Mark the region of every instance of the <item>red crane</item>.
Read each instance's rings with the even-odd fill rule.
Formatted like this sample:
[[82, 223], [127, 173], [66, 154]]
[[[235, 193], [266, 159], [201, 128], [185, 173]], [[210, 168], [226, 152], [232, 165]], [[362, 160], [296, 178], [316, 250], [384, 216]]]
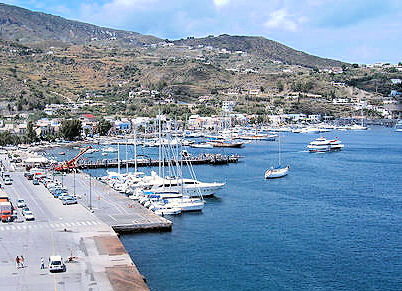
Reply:
[[90, 149], [92, 149], [91, 145], [86, 148], [82, 149], [81, 150], [75, 157], [68, 161], [64, 161], [64, 162], [58, 165], [54, 168], [54, 170], [59, 171], [68, 171], [74, 168], [77, 168], [77, 162], [83, 154], [84, 154]]

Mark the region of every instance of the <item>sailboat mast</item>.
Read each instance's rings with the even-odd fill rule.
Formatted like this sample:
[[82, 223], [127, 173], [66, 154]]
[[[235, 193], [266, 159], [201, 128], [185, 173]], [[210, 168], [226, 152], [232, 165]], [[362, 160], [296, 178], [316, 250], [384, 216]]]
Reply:
[[134, 158], [135, 162], [134, 167], [135, 173], [137, 173], [137, 138], [136, 125], [134, 125]]
[[128, 155], [128, 140], [126, 135], [126, 143], [125, 152], [126, 168], [126, 173], [127, 175], [129, 170]]
[[118, 144], [118, 173], [120, 176], [120, 143], [118, 142], [117, 146]]
[[280, 167], [281, 163], [281, 136], [279, 133], [278, 138], [278, 149], [279, 151], [278, 156], [279, 162], [278, 160], [279, 164]]
[[158, 117], [159, 127], [159, 158], [158, 156], [159, 162], [159, 169], [158, 167], [159, 176], [161, 176], [162, 172], [161, 173], [162, 167], [162, 154], [161, 150], [162, 152], [161, 143], [162, 145], [161, 140], [161, 120], [160, 116], [161, 112], [159, 107]]

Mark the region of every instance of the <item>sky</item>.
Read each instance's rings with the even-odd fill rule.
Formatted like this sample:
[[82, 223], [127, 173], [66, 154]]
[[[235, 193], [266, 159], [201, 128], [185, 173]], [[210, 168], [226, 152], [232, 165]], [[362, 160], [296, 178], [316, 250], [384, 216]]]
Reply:
[[153, 35], [165, 39], [178, 39], [190, 36], [199, 37], [224, 34], [262, 36], [314, 55], [355, 63], [365, 63], [386, 62], [395, 63], [402, 62], [402, 0], [396, 0], [68, 0], [9, 0], [3, 2], [9, 4], [102, 26]]

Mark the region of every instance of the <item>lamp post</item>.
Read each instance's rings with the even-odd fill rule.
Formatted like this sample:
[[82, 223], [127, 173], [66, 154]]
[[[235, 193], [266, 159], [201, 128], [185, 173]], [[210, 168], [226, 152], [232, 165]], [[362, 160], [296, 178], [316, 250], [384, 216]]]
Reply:
[[73, 180], [73, 186], [74, 198], [76, 195], [76, 190], [75, 179], [76, 169], [72, 170], [74, 171]]
[[92, 206], [91, 191], [92, 193], [91, 188], [91, 172], [89, 175], [89, 209], [92, 210]]

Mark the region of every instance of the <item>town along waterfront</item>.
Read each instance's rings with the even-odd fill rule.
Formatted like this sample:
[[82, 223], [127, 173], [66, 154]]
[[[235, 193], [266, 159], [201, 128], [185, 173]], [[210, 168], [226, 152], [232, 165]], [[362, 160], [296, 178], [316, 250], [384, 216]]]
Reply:
[[[177, 290], [309, 290], [313, 289], [334, 290], [400, 290], [402, 267], [402, 192], [402, 136], [388, 128], [375, 128], [368, 131], [333, 131], [322, 135], [328, 138], [338, 137], [346, 147], [339, 152], [317, 154], [305, 152], [306, 145], [320, 135], [285, 133], [282, 139], [282, 162], [291, 166], [289, 176], [274, 180], [264, 180], [264, 171], [277, 163], [278, 144], [274, 142], [259, 142], [248, 144], [243, 149], [226, 151], [246, 156], [240, 163], [223, 166], [200, 165], [195, 167], [199, 179], [205, 181], [222, 181], [228, 184], [216, 194], [216, 198], [208, 199], [202, 213], [186, 214], [170, 218], [174, 223], [172, 232], [139, 234], [121, 236], [122, 241], [142, 274], [146, 276], [149, 287], [154, 291]], [[93, 170], [94, 174], [101, 175], [105, 170]]]

